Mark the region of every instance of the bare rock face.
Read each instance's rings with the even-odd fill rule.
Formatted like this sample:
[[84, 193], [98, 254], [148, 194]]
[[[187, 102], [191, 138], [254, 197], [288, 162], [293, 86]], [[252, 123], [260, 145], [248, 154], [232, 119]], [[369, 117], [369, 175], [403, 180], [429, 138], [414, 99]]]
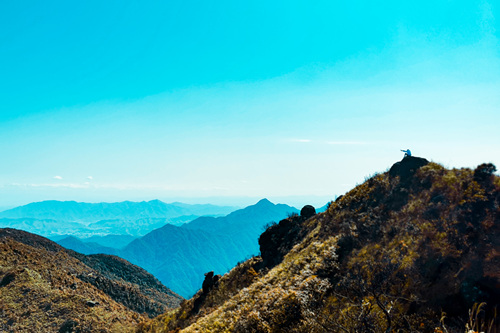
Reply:
[[315, 208], [311, 205], [306, 205], [301, 209], [300, 216], [303, 217], [305, 219], [307, 219], [315, 215], [316, 215], [316, 213]]
[[280, 263], [291, 248], [301, 240], [303, 236], [302, 232], [302, 224], [305, 220], [304, 216], [294, 215], [282, 220], [277, 224], [273, 224], [263, 232], [259, 238], [259, 243], [261, 255], [263, 262], [263, 266], [270, 268]]
[[215, 288], [219, 285], [219, 280], [221, 277], [221, 275], [214, 275], [214, 271], [211, 271], [204, 274], [205, 278], [202, 284], [202, 288], [201, 292], [198, 292], [194, 297], [193, 308], [191, 309], [191, 313], [196, 314], [199, 312], [200, 308], [205, 301], [210, 291]]
[[401, 161], [396, 163], [390, 168], [389, 173], [390, 177], [395, 177], [400, 176], [400, 180], [404, 181], [408, 179], [414, 174], [416, 170], [423, 166], [427, 165], [429, 162], [427, 159], [418, 157], [410, 156], [405, 156]]
[[213, 282], [214, 273], [212, 270], [211, 272], [205, 273], [205, 278], [202, 285], [203, 293], [208, 293], [209, 290], [212, 289], [214, 283]]
[[494, 177], [494, 172], [498, 171], [497, 170], [495, 165], [491, 163], [483, 163], [478, 166], [474, 171], [474, 180], [480, 183], [487, 183], [488, 181], [490, 184]]
[[215, 286], [217, 286], [218, 281], [221, 276], [219, 275], [214, 275], [214, 273], [215, 272], [211, 271], [207, 273], [205, 273], [205, 278], [202, 285], [202, 289], [204, 294], [206, 294]]

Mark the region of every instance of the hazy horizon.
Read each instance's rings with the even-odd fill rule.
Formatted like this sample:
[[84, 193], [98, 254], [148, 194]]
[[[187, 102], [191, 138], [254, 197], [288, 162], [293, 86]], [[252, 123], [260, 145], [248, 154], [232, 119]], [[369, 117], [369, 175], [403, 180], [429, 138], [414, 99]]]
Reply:
[[159, 200], [167, 204], [180, 203], [195, 205], [198, 204], [207, 204], [219, 206], [234, 206], [237, 210], [254, 204], [263, 199], [267, 199], [274, 204], [285, 204], [300, 209], [307, 204], [312, 205], [316, 208], [320, 208], [336, 198], [336, 196], [331, 198], [327, 197], [313, 197], [289, 196], [287, 197], [208, 197], [202, 198], [188, 197], [184, 198], [144, 199], [128, 200], [130, 199], [118, 200], [110, 200], [106, 201], [94, 200], [63, 200], [49, 199], [37, 201], [32, 201], [16, 205], [0, 206], [0, 212], [32, 203], [55, 200], [56, 201], [71, 201], [85, 203], [117, 203], [126, 201], [135, 202], [147, 202], [155, 200]]
[[493, 1], [422, 1], [418, 3], [354, 1], [347, 3], [324, 1], [309, 3], [300, 1], [236, 3], [227, 0], [214, 3], [176, 1], [135, 3], [96, 2], [74, 3], [53, 0], [41, 3], [22, 1], [0, 3], [0, 172], [0, 207], [11, 207], [42, 200], [71, 200], [89, 202], [160, 200], [232, 200], [247, 205], [251, 198], [287, 198], [290, 202], [319, 205], [322, 200], [341, 195], [375, 172], [383, 172], [404, 156], [400, 150], [410, 148], [414, 155], [451, 167], [474, 167], [486, 161], [500, 166], [500, 83], [499, 4]]

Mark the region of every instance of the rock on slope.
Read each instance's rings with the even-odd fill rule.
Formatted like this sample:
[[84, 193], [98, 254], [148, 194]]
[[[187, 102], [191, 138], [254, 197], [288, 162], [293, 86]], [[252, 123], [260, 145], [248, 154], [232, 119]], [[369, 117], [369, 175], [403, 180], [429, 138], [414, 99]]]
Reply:
[[[141, 332], [166, 332], [180, 330], [184, 332], [464, 332], [466, 327], [475, 331], [488, 331], [482, 324], [499, 325], [491, 321], [495, 316], [493, 310], [500, 300], [500, 178], [494, 175], [495, 167], [490, 164], [480, 165], [476, 170], [464, 169], [448, 170], [437, 164], [406, 157], [393, 171], [376, 175], [330, 204], [327, 211], [307, 219], [293, 216], [269, 228], [260, 238], [262, 257], [253, 258], [239, 265], [218, 280], [210, 290], [200, 291], [177, 310], [140, 325]], [[475, 306], [483, 301], [488, 305]], [[468, 311], [475, 308], [470, 317]]]

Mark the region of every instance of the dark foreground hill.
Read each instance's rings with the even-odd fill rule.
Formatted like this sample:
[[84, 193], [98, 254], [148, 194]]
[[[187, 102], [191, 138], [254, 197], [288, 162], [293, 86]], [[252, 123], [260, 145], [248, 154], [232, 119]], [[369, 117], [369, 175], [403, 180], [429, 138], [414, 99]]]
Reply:
[[154, 316], [178, 305], [182, 298], [172, 292], [146, 271], [118, 257], [106, 255], [95, 255], [87, 256], [68, 250], [45, 238], [16, 229], [0, 229], [0, 332], [62, 332], [127, 331], [147, 316]]
[[259, 239], [261, 255], [238, 265], [222, 277], [207, 274], [202, 290], [175, 310], [139, 326], [141, 332], [227, 332], [478, 332], [494, 332], [498, 327], [494, 310], [500, 299], [500, 178], [494, 175], [495, 167], [485, 163], [474, 170], [458, 169], [448, 170], [437, 164], [416, 158], [406, 158], [388, 172], [376, 175], [330, 204], [326, 212], [312, 216], [292, 216], [268, 228]]

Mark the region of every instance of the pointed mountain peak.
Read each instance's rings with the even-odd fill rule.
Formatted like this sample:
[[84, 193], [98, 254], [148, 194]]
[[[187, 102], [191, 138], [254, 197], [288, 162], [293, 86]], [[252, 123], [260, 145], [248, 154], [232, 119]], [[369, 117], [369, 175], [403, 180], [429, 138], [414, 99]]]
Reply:
[[258, 202], [257, 203], [256, 205], [274, 205], [273, 203], [266, 198], [262, 199]]

